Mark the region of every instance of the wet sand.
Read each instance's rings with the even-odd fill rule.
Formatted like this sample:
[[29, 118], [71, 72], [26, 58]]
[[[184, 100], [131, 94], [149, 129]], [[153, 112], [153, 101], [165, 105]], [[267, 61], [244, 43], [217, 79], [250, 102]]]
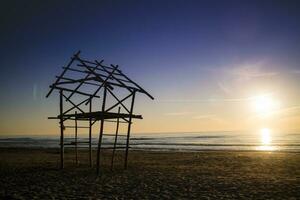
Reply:
[[117, 152], [117, 156], [115, 169], [111, 172], [109, 150], [103, 154], [101, 177], [96, 177], [95, 168], [90, 169], [87, 164], [87, 151], [80, 151], [80, 164], [76, 167], [74, 163], [74, 155], [70, 148], [66, 153], [66, 164], [64, 170], [59, 170], [59, 157], [58, 150], [50, 149], [2, 149], [0, 151], [0, 199], [300, 199], [300, 153], [260, 152], [166, 152], [130, 151], [129, 166], [127, 170], [122, 170], [123, 152]]

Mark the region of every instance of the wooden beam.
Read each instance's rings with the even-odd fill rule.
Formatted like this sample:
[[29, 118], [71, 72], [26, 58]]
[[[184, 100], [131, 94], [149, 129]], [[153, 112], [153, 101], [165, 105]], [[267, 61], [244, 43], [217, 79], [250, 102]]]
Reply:
[[98, 120], [94, 120], [92, 123], [93, 126], [97, 121]]
[[[133, 81], [123, 73], [121, 73], [124, 78], [125, 78], [133, 84], [143, 92], [141, 93], [144, 93], [150, 98], [153, 100], [154, 100], [154, 97], [152, 96], [147, 92], [140, 86], [136, 83]], [[114, 66], [113, 64], [112, 67]]]
[[[127, 88], [128, 91], [132, 92], [133, 91], [129, 88], [131, 87], [129, 87], [117, 78], [112, 74], [112, 77], [120, 84], [124, 87]], [[96, 60], [94, 61], [98, 64], [100, 65], [98, 66], [101, 66], [105, 72], [109, 74], [109, 71], [104, 68], [101, 64], [101, 63]], [[114, 66], [112, 64], [112, 67], [118, 67], [118, 65]]]
[[[114, 69], [111, 73], [111, 74], [108, 75], [106, 79], [105, 78], [103, 83], [102, 81], [102, 83], [97, 89], [94, 93], [93, 96], [95, 96], [100, 90], [107, 82], [110, 77], [111, 77], [113, 72], [115, 72], [113, 71], [117, 69], [118, 68]], [[86, 106], [88, 103], [89, 102], [92, 100], [92, 97], [91, 96], [87, 102], [86, 101]]]
[[[89, 120], [90, 117], [92, 117], [92, 119], [99, 119], [97, 120], [105, 119], [103, 120], [109, 119], [126, 118], [130, 119], [128, 118], [142, 119], [142, 117], [141, 115], [137, 115], [128, 113], [120, 113], [120, 114], [113, 112], [109, 112], [103, 111], [105, 112], [99, 111], [95, 111], [97, 112], [93, 112], [89, 113], [90, 112], [82, 113], [78, 113], [75, 117], [75, 114], [69, 114], [63, 115], [63, 118], [68, 118], [68, 119], [73, 117], [73, 118], [77, 117], [77, 120], [81, 120], [84, 119]], [[61, 116], [57, 116], [58, 120], [60, 117]]]
[[[83, 83], [91, 74], [95, 69], [92, 69], [89, 74], [88, 74], [82, 79], [74, 90], [66, 99], [67, 100], [68, 100], [74, 95], [75, 91], [76, 91], [80, 88]], [[81, 61], [79, 57], [80, 56], [75, 56], [78, 61], [79, 59], [80, 63]], [[94, 94], [93, 96], [95, 96]]]
[[[63, 113], [63, 115], [64, 115], [72, 110], [77, 107], [78, 107], [88, 100], [89, 99], [87, 99], [83, 101], [78, 104], [77, 105], [72, 107]], [[84, 113], [83, 111], [82, 113]]]
[[[105, 122], [109, 122], [116, 123], [118, 121], [112, 120], [105, 120]], [[119, 123], [126, 123], [127, 124], [129, 122], [123, 121], [119, 121]], [[114, 136], [114, 135], [113, 134], [113, 136]]]
[[[82, 73], [87, 74], [89, 74], [89, 71], [85, 70], [80, 70], [73, 68], [69, 67], [68, 70], [71, 71]], [[106, 75], [98, 74], [100, 77], [106, 78], [107, 76]], [[108, 78], [111, 80], [113, 80], [113, 78]], [[56, 76], [56, 78], [58, 77], [60, 76]], [[65, 69], [65, 67], [62, 68]], [[61, 78], [63, 78], [62, 76]]]
[[[114, 159], [116, 148], [118, 135], [119, 125], [119, 118], [117, 118], [117, 121], [116, 130], [114, 144], [113, 149], [111, 163], [111, 172], [113, 169]], [[120, 112], [120, 107], [118, 107], [118, 115]]]
[[[76, 108], [81, 112], [83, 113], [85, 112], [70, 100], [66, 100], [69, 102], [73, 105], [73, 109]], [[66, 98], [67, 98], [64, 94], [63, 96]], [[67, 112], [63, 113], [66, 114], [66, 113]]]
[[115, 104], [106, 110], [106, 112], [110, 111], [111, 110], [117, 106], [117, 105], [121, 104], [124, 109], [129, 113], [130, 112], [127, 108], [122, 102], [129, 98], [131, 96], [132, 96], [133, 93], [130, 94], [121, 100], [120, 100], [114, 95], [112, 91], [108, 90], [112, 96], [116, 99], [118, 103]]
[[[77, 142], [78, 135], [77, 122], [77, 118], [75, 118], [75, 161], [77, 166], [78, 164], [78, 151], [77, 144], [78, 140]], [[77, 113], [77, 111], [75, 111], [75, 116]]]
[[[71, 89], [60, 87], [51, 85], [48, 87], [60, 90], [64, 90], [69, 92], [73, 92], [87, 96], [92, 96], [91, 94], [86, 93], [79, 91], [75, 91]], [[98, 96], [94, 96], [94, 97], [101, 98]]]
[[[92, 69], [83, 62], [79, 57], [80, 56], [77, 56], [77, 60], [81, 62], [88, 71], [95, 76], [96, 76], [96, 78], [103, 82], [104, 80], [96, 73], [95, 73], [93, 69]], [[108, 84], [106, 84], [104, 85], [111, 89], [113, 89], [113, 87]]]
[[60, 168], [63, 169], [64, 167], [64, 130], [63, 115], [62, 116], [63, 110], [63, 90], [60, 90]]
[[[91, 168], [92, 166], [92, 119], [90, 116], [89, 121], [89, 164]], [[91, 114], [92, 110], [92, 100], [90, 100], [89, 105], [89, 111]]]
[[72, 84], [75, 83], [85, 83], [85, 81], [89, 81], [92, 80], [92, 82], [95, 78], [94, 77], [81, 79], [74, 79], [66, 78], [62, 77], [61, 79], [68, 79], [68, 81], [62, 81], [54, 85]]
[[[101, 119], [100, 123], [100, 127], [99, 138], [97, 152], [97, 175], [99, 175], [100, 171], [100, 157], [102, 141], [104, 126], [104, 119], [105, 118]], [[106, 102], [107, 90], [106, 85], [104, 88], [103, 97], [102, 108], [102, 112], [105, 112], [105, 106]]]
[[[76, 56], [79, 56], [80, 52], [79, 50], [71, 59], [71, 60], [65, 68], [60, 76], [60, 77], [57, 78], [54, 84], [58, 83], [61, 77], [63, 77], [66, 72], [68, 69], [72, 64], [73, 63]], [[48, 98], [52, 92], [54, 88], [51, 88], [47, 95], [46, 94], [46, 98]]]
[[[87, 66], [92, 69], [94, 69], [98, 71], [105, 72], [107, 72], [102, 68], [103, 69], [94, 66], [86, 65]], [[77, 64], [77, 66], [81, 67], [85, 67], [85, 65], [81, 64]], [[114, 72], [113, 75], [122, 75], [120, 73]], [[105, 66], [101, 64], [101, 67], [108, 67], [106, 66]], [[113, 68], [112, 66], [109, 70], [113, 69]], [[115, 70], [118, 71], [120, 70]]]
[[[63, 126], [66, 128], [78, 128], [76, 129], [83, 128], [90, 128], [87, 126], [76, 126], [78, 127], [72, 126]], [[75, 120], [73, 121], [77, 120], [78, 121], [75, 117]]]
[[130, 92], [134, 92], [131, 90], [135, 90], [141, 92], [143, 91], [141, 91], [137, 88], [125, 85], [126, 84], [121, 84], [115, 83], [108, 81], [107, 82], [108, 84], [119, 87], [125, 88], [129, 90]]
[[[130, 123], [129, 120], [125, 119], [127, 118], [122, 118], [125, 122], [126, 123]], [[132, 122], [131, 121], [131, 123], [132, 123]]]
[[[82, 61], [84, 61], [86, 63], [94, 65], [98, 65], [96, 64], [98, 63], [90, 61], [82, 59]], [[113, 67], [109, 66], [103, 65], [105, 68], [110, 69], [115, 69]], [[103, 58], [100, 62], [102, 64], [104, 62]], [[117, 71], [122, 71], [118, 69]]]
[[[86, 60], [82, 59], [81, 59], [83, 62], [95, 65], [97, 65], [97, 64], [91, 61]], [[102, 63], [104, 60], [101, 60]]]
[[[138, 90], [136, 91], [142, 92], [142, 91], [135, 87], [129, 86], [126, 85], [126, 86], [116, 83], [108, 81], [107, 82], [107, 83], [113, 86], [121, 87], [124, 88], [128, 88], [134, 90]], [[74, 79], [63, 77], [62, 76], [61, 80], [67, 80], [70, 82], [61, 82], [55, 85], [65, 84], [77, 82], [79, 82]], [[97, 79], [97, 77], [92, 77], [88, 79], [87, 80], [87, 81], [92, 80], [90, 81], [95, 81], [102, 82], [101, 80]], [[98, 86], [100, 86], [100, 84], [93, 83], [87, 82], [86, 81], [82, 83], [87, 84]], [[104, 77], [106, 77], [105, 75]]]
[[[87, 84], [97, 86], [101, 86], [99, 84], [88, 82], [85, 81], [84, 84]], [[74, 81], [76, 80], [70, 78], [62, 77], [61, 79], [63, 80]], [[71, 82], [70, 81], [70, 83], [71, 83]]]
[[130, 115], [129, 120], [127, 133], [126, 146], [125, 159], [124, 168], [127, 169], [128, 165], [128, 158], [129, 142], [130, 138], [131, 124], [132, 118], [131, 116], [133, 112], [134, 103], [135, 99], [135, 91], [132, 96], [132, 98], [130, 110]]

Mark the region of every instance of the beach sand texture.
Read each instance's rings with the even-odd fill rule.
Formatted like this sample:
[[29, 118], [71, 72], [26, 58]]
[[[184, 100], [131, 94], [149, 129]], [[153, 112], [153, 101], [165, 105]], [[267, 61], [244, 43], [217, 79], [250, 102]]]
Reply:
[[90, 169], [87, 164], [87, 151], [80, 151], [80, 165], [76, 167], [73, 160], [74, 154], [70, 148], [66, 152], [66, 164], [64, 170], [58, 170], [59, 162], [59, 151], [52, 149], [14, 149], [0, 149], [0, 199], [300, 199], [300, 153], [268, 152], [215, 152], [211, 151], [201, 152], [166, 152], [132, 151], [130, 153], [128, 170], [123, 170], [121, 164], [123, 151], [117, 152], [116, 166], [113, 172], [110, 171], [110, 151], [104, 152], [101, 175], [97, 177], [94, 169]]

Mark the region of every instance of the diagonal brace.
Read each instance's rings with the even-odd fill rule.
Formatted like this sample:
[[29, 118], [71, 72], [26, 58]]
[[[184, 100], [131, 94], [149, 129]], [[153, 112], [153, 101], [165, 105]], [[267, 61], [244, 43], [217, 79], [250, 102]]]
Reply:
[[114, 108], [118, 105], [121, 104], [124, 109], [129, 113], [131, 112], [127, 109], [127, 108], [122, 102], [129, 98], [129, 97], [133, 95], [133, 93], [130, 94], [121, 100], [118, 99], [113, 93], [113, 92], [108, 89], [108, 90], [113, 97], [119, 102], [117, 103], [106, 110], [106, 112], [107, 112]]

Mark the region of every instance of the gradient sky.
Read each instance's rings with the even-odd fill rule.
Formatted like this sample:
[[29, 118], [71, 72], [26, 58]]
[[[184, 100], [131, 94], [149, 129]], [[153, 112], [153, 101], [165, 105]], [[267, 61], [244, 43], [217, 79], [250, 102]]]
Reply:
[[[65, 65], [73, 53], [80, 49], [84, 57], [92, 59], [104, 59], [106, 63], [119, 64], [123, 72], [141, 85], [155, 97], [155, 102], [142, 95], [137, 98], [136, 113], [142, 113], [145, 119], [134, 124], [133, 132], [227, 131], [236, 130], [254, 130], [265, 127], [279, 131], [300, 131], [300, 46], [300, 1], [227, 1], [223, 0], [209, 1], [132, 1], [2, 1], [1, 10], [0, 54], [1, 78], [0, 135], [15, 134], [58, 134], [58, 123], [46, 118], [58, 113], [58, 96], [54, 95], [47, 99], [45, 97], [50, 85], [61, 71], [61, 66]], [[252, 97], [269, 94], [272, 99], [280, 102], [280, 107], [273, 110], [269, 116], [263, 117], [254, 111]]]

